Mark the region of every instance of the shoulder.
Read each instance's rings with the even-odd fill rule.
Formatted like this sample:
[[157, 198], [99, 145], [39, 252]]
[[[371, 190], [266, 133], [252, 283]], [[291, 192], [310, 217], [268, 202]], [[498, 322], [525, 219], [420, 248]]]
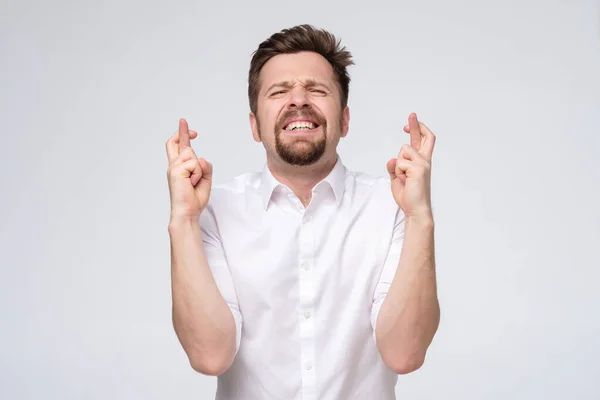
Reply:
[[211, 200], [213, 196], [220, 197], [233, 197], [243, 195], [250, 190], [257, 190], [260, 182], [261, 174], [258, 172], [245, 172], [225, 181], [213, 184], [211, 191]]
[[386, 195], [391, 194], [391, 184], [389, 176], [376, 176], [362, 171], [346, 169], [346, 186], [353, 186], [357, 192], [363, 192], [365, 193]]
[[208, 229], [215, 229], [224, 218], [233, 218], [244, 210], [248, 205], [247, 199], [249, 194], [257, 193], [260, 180], [260, 173], [256, 172], [247, 172], [218, 183], [213, 183], [208, 203], [200, 215], [200, 219], [203, 225]]
[[261, 172], [246, 172], [224, 181], [217, 183], [213, 182], [209, 200], [207, 207], [214, 212], [218, 212], [225, 209], [229, 212], [233, 211], [240, 207], [244, 208], [248, 203], [249, 198], [256, 197], [259, 192], [259, 188], [261, 180]]
[[389, 176], [375, 176], [361, 171], [353, 170], [347, 170], [346, 177], [346, 189], [349, 199], [354, 206], [363, 209], [367, 208], [371, 209], [373, 213], [380, 215], [384, 215], [387, 220], [400, 220], [404, 217], [402, 211], [398, 206], [391, 191], [391, 182]]

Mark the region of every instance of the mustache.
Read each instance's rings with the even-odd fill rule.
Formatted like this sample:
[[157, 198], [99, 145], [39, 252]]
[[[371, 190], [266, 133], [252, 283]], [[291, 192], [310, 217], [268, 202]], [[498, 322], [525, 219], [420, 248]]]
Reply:
[[308, 119], [314, 122], [320, 126], [325, 127], [327, 123], [326, 119], [318, 112], [311, 108], [300, 110], [288, 110], [283, 113], [279, 119], [276, 128], [276, 133], [282, 130], [287, 121], [294, 119]]

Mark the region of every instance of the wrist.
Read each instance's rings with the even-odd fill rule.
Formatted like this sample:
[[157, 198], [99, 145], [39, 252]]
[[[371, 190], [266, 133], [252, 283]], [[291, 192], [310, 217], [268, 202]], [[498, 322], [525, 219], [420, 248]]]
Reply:
[[199, 216], [195, 216], [175, 214], [172, 213], [170, 219], [168, 227], [169, 231], [194, 224], [199, 224]]
[[434, 219], [431, 210], [421, 212], [408, 214], [405, 217], [405, 221], [407, 225], [414, 225], [422, 227], [433, 227], [434, 223]]

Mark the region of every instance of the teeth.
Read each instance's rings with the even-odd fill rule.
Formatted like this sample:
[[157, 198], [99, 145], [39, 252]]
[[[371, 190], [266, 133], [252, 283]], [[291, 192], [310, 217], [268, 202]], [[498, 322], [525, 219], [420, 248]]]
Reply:
[[311, 130], [315, 128], [315, 124], [314, 124], [310, 122], [303, 121], [299, 121], [301, 122], [294, 122], [289, 124], [285, 129], [286, 130], [303, 129], [307, 130]]

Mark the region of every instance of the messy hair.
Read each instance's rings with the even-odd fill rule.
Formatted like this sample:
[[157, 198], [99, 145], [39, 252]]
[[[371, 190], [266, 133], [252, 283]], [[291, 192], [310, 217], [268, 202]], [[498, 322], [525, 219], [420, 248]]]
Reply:
[[274, 34], [260, 44], [251, 59], [248, 81], [248, 93], [250, 108], [253, 113], [257, 112], [258, 95], [260, 88], [260, 73], [264, 65], [273, 57], [280, 54], [290, 54], [308, 51], [317, 53], [324, 57], [332, 66], [335, 78], [340, 88], [342, 109], [346, 106], [348, 101], [350, 77], [347, 71], [347, 67], [354, 64], [351, 53], [341, 46], [341, 41], [328, 31], [305, 24], [285, 29]]

